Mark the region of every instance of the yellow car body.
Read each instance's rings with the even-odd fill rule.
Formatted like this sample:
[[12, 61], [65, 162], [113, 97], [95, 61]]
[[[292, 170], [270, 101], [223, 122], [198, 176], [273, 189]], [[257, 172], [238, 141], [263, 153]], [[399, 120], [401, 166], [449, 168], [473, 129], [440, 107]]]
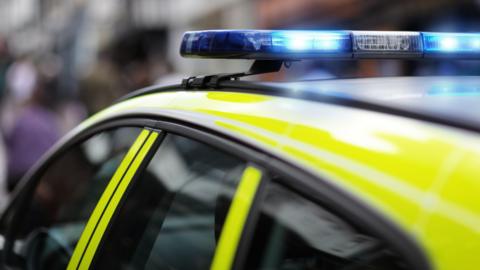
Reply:
[[[186, 90], [177, 87], [156, 91], [146, 91], [115, 104], [85, 121], [67, 136], [59, 145], [66, 143], [80, 133], [111, 121], [132, 118], [159, 119], [172, 125], [185, 125], [247, 146], [274, 160], [278, 159], [317, 177], [318, 185], [327, 185], [333, 187], [390, 223], [419, 249], [410, 251], [422, 253], [425, 269], [462, 270], [477, 269], [480, 262], [480, 204], [478, 198], [480, 191], [480, 135], [473, 129], [421, 119], [406, 115], [334, 102], [328, 99], [318, 101], [294, 97], [297, 90], [287, 84], [288, 95], [277, 95], [255, 89], [253, 83], [249, 91], [226, 87], [220, 89]], [[97, 236], [85, 229], [69, 264], [69, 269], [87, 269], [90, 262], [81, 262], [87, 257], [94, 258], [95, 248], [89, 253], [86, 242], [82, 238], [102, 239], [101, 233]], [[243, 188], [251, 195], [243, 205], [232, 207], [229, 211], [245, 211], [238, 213], [240, 222], [230, 224], [230, 234], [239, 236], [242, 231], [256, 188], [257, 183], [250, 179], [254, 186]], [[221, 245], [222, 259], [215, 259], [211, 269], [226, 269], [232, 265], [238, 241]], [[113, 213], [117, 205], [102, 204], [102, 198], [98, 205]], [[93, 213], [86, 228], [100, 220]], [[353, 85], [360, 85], [362, 81], [354, 80], [347, 82]], [[256, 178], [255, 172], [250, 172], [245, 178]], [[329, 85], [335, 85], [335, 81], [329, 81]], [[144, 155], [150, 150], [144, 148]]]
[[252, 144], [321, 176], [333, 184], [348, 192], [392, 220], [416, 240], [427, 253], [435, 269], [476, 269], [480, 262], [476, 252], [480, 249], [480, 204], [477, 197], [480, 192], [480, 137], [476, 133], [413, 119], [353, 108], [344, 107], [298, 99], [257, 94], [239, 93], [227, 89], [219, 91], [183, 91], [171, 93], [154, 93], [127, 100], [103, 111], [84, 123], [81, 128], [91, 125], [95, 122], [131, 112], [160, 115], [201, 125]]

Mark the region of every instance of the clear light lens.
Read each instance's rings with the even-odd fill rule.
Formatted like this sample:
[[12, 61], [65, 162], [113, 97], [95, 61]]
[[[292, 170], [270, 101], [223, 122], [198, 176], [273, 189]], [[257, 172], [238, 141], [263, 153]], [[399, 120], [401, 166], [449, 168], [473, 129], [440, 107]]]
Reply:
[[424, 50], [426, 54], [431, 53], [458, 54], [480, 54], [480, 34], [466, 33], [423, 33]]
[[387, 53], [394, 52], [399, 54], [412, 53], [422, 53], [422, 42], [420, 33], [416, 32], [396, 32], [374, 31], [353, 31], [353, 46], [354, 53], [362, 54], [383, 53]]

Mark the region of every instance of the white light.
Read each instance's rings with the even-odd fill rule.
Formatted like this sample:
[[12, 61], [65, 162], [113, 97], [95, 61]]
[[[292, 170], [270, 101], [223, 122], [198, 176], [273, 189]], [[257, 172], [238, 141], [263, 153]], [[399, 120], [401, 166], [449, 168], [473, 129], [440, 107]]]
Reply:
[[293, 35], [287, 38], [290, 38], [288, 39], [287, 48], [293, 50], [305, 50], [311, 48], [312, 40], [311, 38], [300, 35]]
[[339, 45], [339, 44], [338, 40], [332, 39], [332, 37], [319, 37], [315, 40], [315, 44], [314, 44], [316, 49], [325, 50], [333, 50], [338, 49]]
[[480, 39], [476, 39], [472, 40], [471, 44], [472, 48], [477, 49], [479, 49], [480, 47]]
[[454, 38], [450, 37], [445, 37], [440, 40], [440, 45], [443, 50], [453, 50], [457, 49], [458, 45], [458, 41]]
[[331, 51], [340, 49], [342, 35], [334, 33], [326, 33], [304, 32], [279, 32], [276, 36], [272, 38], [272, 43], [277, 46], [282, 46], [284, 43], [285, 48], [289, 50], [296, 51], [308, 51], [312, 50], [327, 51]]

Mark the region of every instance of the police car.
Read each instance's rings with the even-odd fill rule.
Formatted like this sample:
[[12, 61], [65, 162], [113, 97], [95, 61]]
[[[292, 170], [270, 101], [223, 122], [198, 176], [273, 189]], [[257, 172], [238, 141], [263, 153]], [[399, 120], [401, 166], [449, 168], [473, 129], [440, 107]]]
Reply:
[[459, 33], [217, 30], [185, 33], [180, 52], [187, 57], [255, 59], [250, 71], [187, 78], [180, 84], [139, 90], [84, 122], [57, 144], [24, 179], [0, 222], [2, 267], [10, 269], [342, 269], [431, 269], [458, 270], [479, 269], [480, 258], [480, 77], [403, 77], [275, 83], [246, 82], [242, 76], [278, 71], [285, 62], [310, 59], [403, 58], [457, 58], [472, 59], [480, 57], [480, 35]]

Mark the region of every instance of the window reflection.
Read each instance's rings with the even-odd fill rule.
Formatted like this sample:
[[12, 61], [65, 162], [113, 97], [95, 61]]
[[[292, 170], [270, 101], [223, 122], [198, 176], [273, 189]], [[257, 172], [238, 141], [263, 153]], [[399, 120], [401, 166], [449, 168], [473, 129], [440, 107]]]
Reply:
[[330, 270], [341, 269], [367, 269], [371, 270], [382, 269], [404, 269], [404, 262], [394, 255], [379, 239], [361, 232], [342, 219], [313, 202], [295, 193], [280, 185], [273, 183], [267, 186], [267, 193], [261, 206], [261, 215], [253, 236], [253, 240], [247, 258], [245, 269], [326, 269]]
[[232, 198], [245, 165], [243, 161], [211, 147], [183, 137], [168, 134], [145, 171], [132, 185], [125, 203], [121, 209], [107, 237], [102, 240], [104, 244], [93, 266], [98, 269], [108, 268], [125, 269], [209, 269], [221, 228]]
[[[23, 269], [27, 266], [31, 269], [65, 269], [75, 246], [88, 219], [103, 191], [134, 140], [140, 132], [140, 128], [119, 128], [98, 134], [71, 148], [54, 160], [40, 177], [32, 195], [26, 194], [30, 201], [25, 203], [26, 209], [19, 205], [14, 205], [13, 210], [21, 217], [20, 224], [9, 224], [16, 233], [13, 240], [14, 252], [7, 260], [16, 267]], [[102, 156], [93, 155], [91, 149], [102, 149]]]

